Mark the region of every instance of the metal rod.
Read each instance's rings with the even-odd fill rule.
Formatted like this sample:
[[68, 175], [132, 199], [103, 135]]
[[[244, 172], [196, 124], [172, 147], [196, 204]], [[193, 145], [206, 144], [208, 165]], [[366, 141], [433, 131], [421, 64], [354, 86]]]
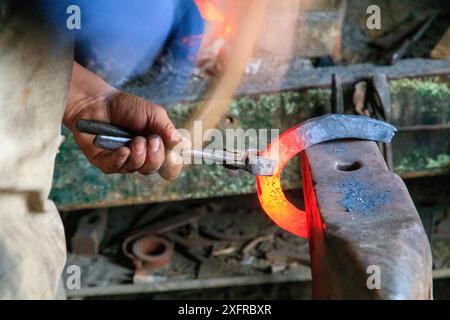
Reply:
[[246, 277], [246, 276], [233, 277], [210, 279], [188, 280], [180, 281], [164, 281], [156, 283], [142, 284], [136, 285], [132, 284], [122, 285], [115, 285], [103, 287], [95, 287], [70, 290], [66, 290], [67, 298], [78, 298], [100, 296], [107, 296], [133, 294], [158, 292], [156, 293], [186, 290], [205, 289], [227, 287], [248, 286], [274, 283], [297, 282], [311, 281], [310, 269], [305, 267], [304, 271], [293, 274], [287, 275], [253, 276]]
[[449, 130], [450, 128], [450, 124], [436, 124], [432, 125], [422, 125], [406, 126], [398, 128], [398, 131], [405, 131], [403, 132], [412, 131], [430, 131]]
[[[133, 284], [113, 285], [102, 287], [93, 287], [69, 290], [66, 290], [67, 297], [73, 299], [80, 299], [86, 297], [93, 297], [134, 294], [153, 293], [158, 293], [185, 290], [206, 289], [257, 285], [278, 283], [301, 282], [307, 282], [311, 281], [311, 276], [308, 269], [305, 268], [305, 272], [301, 272], [289, 275], [252, 276], [248, 277], [234, 277], [210, 279], [196, 280], [166, 281], [158, 283], [141, 284], [137, 285]], [[436, 279], [450, 278], [450, 268], [433, 270], [433, 278]]]
[[399, 60], [407, 54], [415, 43], [426, 33], [434, 21], [437, 17], [437, 13], [433, 13], [416, 33], [409, 39], [405, 40], [399, 49], [392, 55], [391, 62], [393, 64], [397, 61]]

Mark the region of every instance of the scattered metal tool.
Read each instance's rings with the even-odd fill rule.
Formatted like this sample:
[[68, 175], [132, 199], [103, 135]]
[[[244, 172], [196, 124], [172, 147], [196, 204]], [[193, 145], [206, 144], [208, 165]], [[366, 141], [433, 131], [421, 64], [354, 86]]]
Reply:
[[106, 230], [108, 213], [107, 209], [99, 209], [87, 215], [85, 215], [79, 220], [77, 229], [75, 234], [71, 240], [71, 253], [83, 256], [94, 257], [98, 255], [100, 246], [101, 243]]
[[[272, 175], [276, 166], [276, 161], [268, 158], [261, 157], [258, 150], [233, 151], [227, 150], [205, 150], [189, 149], [183, 151], [183, 156], [188, 156], [199, 159], [211, 160], [216, 163], [224, 165], [226, 168], [234, 170], [239, 169], [244, 170], [256, 176], [268, 176]], [[80, 132], [96, 135], [94, 141], [94, 145], [99, 148], [110, 150], [115, 150], [123, 146], [127, 146], [136, 135], [133, 134], [119, 127], [113, 125], [87, 120], [78, 120], [77, 124], [77, 128]]]
[[162, 277], [154, 273], [156, 271], [170, 264], [174, 251], [174, 245], [166, 239], [155, 235], [147, 235], [136, 240], [131, 247], [127, 255], [132, 261], [135, 267], [133, 278], [133, 283], [144, 283], [156, 281]]
[[429, 17], [429, 13], [425, 12], [420, 15], [420, 16], [410, 20], [409, 19], [402, 21], [389, 32], [385, 34], [379, 38], [371, 41], [370, 44], [371, 44], [386, 51], [389, 51], [393, 49], [407, 37], [413, 33], [424, 24]]
[[122, 245], [122, 250], [125, 256], [129, 258], [135, 265], [135, 270], [134, 279], [142, 277], [152, 273], [156, 269], [163, 267], [170, 262], [174, 252], [174, 243], [167, 233], [183, 226], [193, 223], [207, 212], [204, 207], [200, 207], [190, 211], [162, 220], [164, 221], [157, 222], [128, 234]]
[[391, 64], [393, 64], [397, 61], [404, 57], [410, 50], [413, 46], [428, 30], [437, 17], [438, 15], [437, 13], [433, 13], [420, 28], [411, 38], [405, 40], [397, 51], [395, 51], [391, 58]]
[[148, 235], [136, 240], [132, 246], [132, 253], [134, 256], [133, 262], [135, 263], [137, 271], [151, 271], [162, 267], [168, 264], [172, 257], [174, 250], [173, 244], [161, 237], [156, 236], [152, 235]]

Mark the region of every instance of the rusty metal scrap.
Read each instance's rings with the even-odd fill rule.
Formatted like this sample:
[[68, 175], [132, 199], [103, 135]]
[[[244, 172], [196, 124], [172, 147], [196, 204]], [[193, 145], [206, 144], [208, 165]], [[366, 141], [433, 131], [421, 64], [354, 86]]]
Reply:
[[232, 253], [236, 252], [237, 248], [233, 246], [226, 246], [228, 247], [218, 249], [214, 249], [214, 251], [212, 253], [213, 256], [227, 255], [234, 254]]
[[151, 271], [162, 267], [168, 264], [172, 257], [174, 250], [173, 244], [161, 237], [151, 235], [143, 237], [135, 241], [132, 246], [131, 252], [133, 256], [133, 261], [135, 265], [137, 270], [136, 272], [139, 273], [147, 271]]
[[[132, 232], [125, 240], [122, 244], [122, 251], [126, 257], [133, 261], [136, 268], [135, 275], [141, 275], [168, 264], [174, 252], [174, 247], [172, 243], [163, 238], [158, 236], [194, 222], [206, 213], [205, 207], [200, 207], [186, 213], [169, 218]], [[148, 254], [145, 252], [153, 248], [159, 248], [165, 251], [157, 254], [152, 253]], [[198, 260], [202, 261], [201, 256], [195, 255]], [[180, 242], [179, 239], [174, 242]], [[176, 235], [173, 232], [172, 236]]]
[[284, 264], [297, 263], [302, 264], [308, 266], [310, 266], [310, 259], [309, 255], [305, 255], [297, 252], [293, 250], [289, 250], [283, 249], [281, 250], [271, 250], [267, 252], [266, 251], [265, 258], [267, 259], [274, 263], [286, 263]]
[[163, 234], [183, 226], [192, 223], [196, 221], [201, 217], [206, 214], [206, 207], [199, 207], [182, 214], [176, 215], [159, 222], [154, 223], [146, 227], [144, 227], [129, 234], [129, 236], [139, 236], [153, 234]]
[[250, 253], [256, 246], [262, 242], [269, 241], [273, 241], [274, 237], [274, 235], [273, 234], [269, 234], [267, 235], [258, 237], [252, 240], [246, 244], [245, 245], [242, 250], [242, 255], [243, 253], [244, 257], [247, 257]]
[[224, 232], [216, 230], [215, 229], [202, 227], [200, 231], [201, 233], [202, 234], [211, 239], [225, 241], [245, 241], [250, 239], [256, 236], [255, 234], [237, 234], [229, 232]]
[[201, 263], [205, 261], [206, 257], [203, 253], [201, 249], [201, 248], [198, 247], [191, 244], [189, 240], [188, 240], [174, 232], [171, 233], [167, 235], [169, 239], [177, 244], [181, 252], [189, 258], [193, 259], [194, 261], [199, 262]]
[[99, 248], [105, 232], [107, 223], [107, 209], [101, 209], [80, 218], [77, 229], [75, 234], [71, 240], [71, 252], [78, 255], [94, 257], [99, 253]]

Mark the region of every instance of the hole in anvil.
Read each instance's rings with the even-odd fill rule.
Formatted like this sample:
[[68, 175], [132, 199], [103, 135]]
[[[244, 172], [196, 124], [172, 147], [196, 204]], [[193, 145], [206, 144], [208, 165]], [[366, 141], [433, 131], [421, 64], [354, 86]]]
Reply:
[[234, 118], [231, 116], [227, 116], [225, 119], [225, 123], [228, 124], [233, 124], [234, 122]]
[[350, 162], [336, 163], [336, 169], [340, 171], [355, 171], [361, 168], [362, 166], [362, 164], [358, 161], [353, 161], [355, 162]]

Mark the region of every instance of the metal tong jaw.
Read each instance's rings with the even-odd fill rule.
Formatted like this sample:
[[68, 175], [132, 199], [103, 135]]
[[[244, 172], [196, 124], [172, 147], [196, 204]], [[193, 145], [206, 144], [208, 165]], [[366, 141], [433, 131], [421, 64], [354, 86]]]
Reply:
[[[235, 170], [239, 169], [244, 170], [256, 176], [273, 176], [277, 163], [276, 161], [268, 158], [261, 157], [258, 150], [247, 150], [243, 151], [231, 150], [212, 150], [204, 149], [202, 150], [194, 149], [183, 150], [182, 155], [199, 159], [210, 160], [216, 163], [220, 164], [229, 169]], [[77, 125], [77, 129], [81, 132], [96, 135], [94, 142], [94, 146], [104, 149], [110, 150], [114, 150], [127, 145], [133, 139], [135, 135], [123, 129], [113, 125], [87, 120], [78, 120]]]
[[193, 149], [184, 151], [183, 155], [189, 155], [195, 158], [199, 158], [211, 160], [222, 165], [226, 168], [234, 170], [240, 169], [248, 172], [256, 176], [270, 176], [274, 174], [277, 162], [271, 159], [262, 157], [259, 154], [259, 150], [247, 150], [243, 151], [231, 150], [211, 150], [205, 149], [201, 150]]

